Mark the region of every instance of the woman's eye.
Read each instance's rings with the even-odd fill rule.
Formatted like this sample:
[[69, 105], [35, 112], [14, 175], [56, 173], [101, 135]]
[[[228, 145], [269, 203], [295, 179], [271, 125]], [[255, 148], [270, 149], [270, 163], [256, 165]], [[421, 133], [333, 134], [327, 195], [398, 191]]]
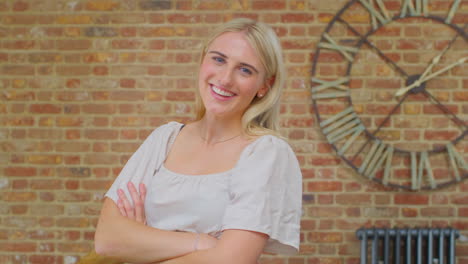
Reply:
[[250, 69], [243, 67], [239, 69], [241, 70], [241, 72], [246, 75], [251, 75], [252, 73], [252, 71]]
[[217, 63], [223, 63], [225, 60], [223, 58], [219, 57], [212, 57], [213, 60]]

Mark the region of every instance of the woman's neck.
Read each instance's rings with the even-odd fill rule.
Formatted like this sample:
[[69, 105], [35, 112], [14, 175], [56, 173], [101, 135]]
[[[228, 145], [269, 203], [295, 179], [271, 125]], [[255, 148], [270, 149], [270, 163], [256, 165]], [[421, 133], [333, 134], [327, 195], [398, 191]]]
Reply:
[[205, 115], [202, 119], [197, 122], [197, 131], [201, 139], [208, 145], [212, 145], [236, 139], [242, 136], [243, 132], [241, 119], [216, 118]]

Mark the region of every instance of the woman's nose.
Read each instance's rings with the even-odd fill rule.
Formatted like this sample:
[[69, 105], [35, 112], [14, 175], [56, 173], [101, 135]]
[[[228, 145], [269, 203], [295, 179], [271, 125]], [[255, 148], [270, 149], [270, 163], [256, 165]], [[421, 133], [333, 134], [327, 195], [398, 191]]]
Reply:
[[224, 86], [228, 86], [232, 84], [233, 72], [232, 70], [227, 67], [226, 67], [222, 70], [221, 71], [219, 76], [219, 80], [220, 85]]

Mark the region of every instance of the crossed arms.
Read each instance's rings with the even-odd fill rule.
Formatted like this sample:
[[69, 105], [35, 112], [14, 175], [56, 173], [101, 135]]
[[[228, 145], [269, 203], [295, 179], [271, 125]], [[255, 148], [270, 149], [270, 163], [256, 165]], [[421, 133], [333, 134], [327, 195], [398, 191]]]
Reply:
[[95, 235], [95, 247], [98, 254], [112, 257], [131, 263], [162, 263], [166, 264], [201, 263], [207, 264], [214, 263], [252, 264], [256, 263], [268, 239], [267, 234], [237, 229], [224, 230], [220, 239], [218, 240], [206, 234], [200, 234], [199, 239], [195, 233], [170, 231], [153, 228], [145, 225], [144, 206], [144, 198], [146, 194], [145, 185], [139, 185], [139, 193], [133, 185], [129, 182], [128, 187], [134, 206], [128, 201], [123, 192], [119, 192], [119, 199], [117, 203], [107, 197], [104, 202]]

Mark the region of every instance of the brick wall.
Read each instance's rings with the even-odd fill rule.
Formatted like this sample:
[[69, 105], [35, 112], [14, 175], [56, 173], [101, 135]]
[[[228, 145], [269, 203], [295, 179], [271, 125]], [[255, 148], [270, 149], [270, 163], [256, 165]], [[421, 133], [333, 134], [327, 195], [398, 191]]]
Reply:
[[[359, 258], [359, 246], [355, 237], [355, 230], [362, 226], [453, 226], [468, 236], [468, 182], [435, 191], [411, 192], [381, 187], [359, 176], [335, 155], [320, 131], [312, 109], [310, 74], [316, 45], [328, 21], [347, 1], [291, 0], [242, 0], [218, 1], [196, 0], [29, 0], [4, 0], [0, 4], [0, 263], [74, 263], [93, 247], [93, 237], [103, 195], [126, 161], [152, 129], [170, 120], [187, 121], [193, 117], [193, 104], [196, 72], [202, 40], [214, 26], [233, 17], [246, 16], [269, 23], [275, 28], [283, 44], [288, 76], [282, 107], [283, 134], [289, 137], [301, 163], [304, 174], [304, 209], [301, 255], [290, 258], [265, 256], [262, 263], [292, 264], [333, 263], [356, 263]], [[467, 113], [467, 64], [457, 69], [465, 89], [457, 93], [457, 99], [450, 103], [466, 121]], [[453, 1], [429, 0], [430, 12], [446, 12]], [[455, 18], [457, 23], [466, 23], [468, 3], [462, 0]], [[468, 244], [458, 245], [458, 263], [468, 263]], [[319, 69], [321, 75], [332, 75], [338, 70], [332, 66], [335, 58], [329, 57], [330, 65]], [[383, 0], [390, 10], [399, 9], [400, 1]], [[408, 27], [407, 34], [414, 37], [422, 32]], [[429, 123], [429, 131], [436, 128], [438, 123]], [[466, 140], [461, 153], [467, 153]], [[417, 113], [417, 107], [407, 109]]]

